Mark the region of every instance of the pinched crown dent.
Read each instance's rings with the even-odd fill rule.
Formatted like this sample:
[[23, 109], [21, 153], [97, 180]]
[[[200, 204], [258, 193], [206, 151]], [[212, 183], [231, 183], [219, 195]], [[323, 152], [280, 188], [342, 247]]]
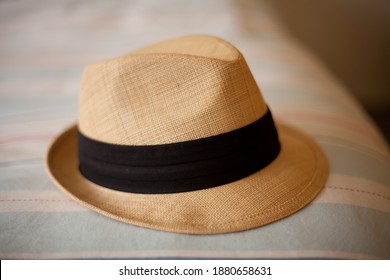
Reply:
[[209, 36], [188, 36], [165, 41], [142, 49], [130, 54], [91, 65], [85, 70], [81, 84], [79, 129], [87, 136], [93, 139], [108, 143], [132, 145], [152, 145], [178, 142], [202, 138], [223, 133], [248, 125], [261, 117], [267, 110], [256, 83], [243, 57], [237, 49], [222, 39]]

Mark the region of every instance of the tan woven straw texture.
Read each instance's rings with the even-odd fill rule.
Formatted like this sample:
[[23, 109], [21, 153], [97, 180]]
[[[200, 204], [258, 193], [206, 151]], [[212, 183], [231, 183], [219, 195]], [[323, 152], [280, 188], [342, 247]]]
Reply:
[[[238, 129], [257, 120], [265, 114], [267, 108], [256, 83], [241, 53], [226, 41], [211, 36], [186, 36], [159, 43], [121, 57], [110, 59], [88, 66], [83, 75], [80, 98], [80, 111], [78, 129], [88, 137], [102, 142], [129, 145], [151, 145], [171, 143], [202, 138]], [[225, 185], [197, 191], [171, 194], [134, 194], [107, 189], [88, 181], [78, 172], [76, 126], [71, 127], [55, 140], [47, 155], [47, 167], [52, 178], [60, 187], [75, 199], [94, 210], [108, 216], [131, 224], [174, 232], [201, 234], [240, 231], [260, 226], [290, 215], [308, 204], [322, 188], [327, 176], [327, 160], [321, 149], [309, 137], [294, 129], [282, 124], [277, 124], [282, 149], [278, 157], [267, 167], [245, 178]]]

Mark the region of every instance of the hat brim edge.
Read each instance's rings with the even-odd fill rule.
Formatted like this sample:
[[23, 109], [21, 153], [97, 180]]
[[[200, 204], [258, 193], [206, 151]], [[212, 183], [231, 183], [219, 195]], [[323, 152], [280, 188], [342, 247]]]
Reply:
[[[87, 201], [88, 192], [82, 195], [76, 193], [70, 190], [69, 186], [65, 186], [63, 179], [56, 176], [55, 168], [60, 168], [53, 163], [53, 154], [59, 148], [63, 148], [66, 143], [65, 139], [77, 129], [77, 124], [73, 124], [57, 137], [52, 142], [46, 154], [45, 163], [45, 168], [51, 179], [59, 188], [72, 198], [90, 209], [109, 217], [129, 224], [160, 230], [179, 233], [198, 234], [214, 234], [241, 231], [259, 227], [281, 219], [293, 214], [309, 204], [318, 194], [324, 186], [328, 175], [328, 162], [326, 156], [322, 150], [310, 137], [298, 130], [288, 125], [276, 121], [278, 129], [282, 134], [290, 132], [293, 136], [302, 139], [309, 145], [317, 159], [318, 165], [309, 182], [307, 187], [301, 190], [302, 193], [298, 193], [288, 199], [284, 203], [275, 208], [270, 208], [270, 212], [274, 211], [279, 213], [258, 218], [262, 215], [248, 213], [246, 219], [228, 222], [224, 226], [222, 222], [218, 225], [208, 224], [204, 226], [200, 226], [190, 219], [187, 224], [183, 224], [183, 221], [176, 223], [171, 223], [167, 224], [163, 223], [151, 224], [150, 221], [139, 219], [130, 219], [112, 212], [108, 211], [101, 206]], [[117, 192], [98, 186], [106, 192]], [[196, 191], [197, 192], [210, 192], [209, 189]], [[181, 193], [177, 196], [185, 196], [187, 193]], [[159, 195], [163, 201], [165, 195]], [[68, 174], [69, 176], [76, 175], [76, 174]], [[142, 196], [151, 196], [149, 195], [139, 195]], [[81, 175], [77, 173], [78, 178]], [[246, 180], [244, 178], [238, 181]], [[214, 187], [221, 188], [225, 186]], [[281, 139], [282, 144], [283, 146], [283, 139]], [[128, 196], [125, 192], [123, 195]], [[87, 182], [89, 180], [83, 179]]]

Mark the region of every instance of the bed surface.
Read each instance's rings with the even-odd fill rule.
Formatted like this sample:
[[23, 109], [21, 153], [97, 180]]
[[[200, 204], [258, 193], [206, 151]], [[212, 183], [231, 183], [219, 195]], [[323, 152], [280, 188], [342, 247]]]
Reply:
[[[0, 3], [0, 259], [83, 258], [331, 258], [361, 259], [390, 258], [390, 160], [388, 146], [374, 124], [340, 81], [330, 73], [316, 57], [294, 40], [260, 0], [257, 10], [251, 7], [251, 1], [192, 1], [185, 4], [181, 1], [6, 1]], [[330, 176], [322, 193], [307, 207], [292, 216], [260, 228], [243, 232], [218, 235], [189, 235], [164, 232], [132, 226], [104, 217], [76, 203], [58, 189], [49, 179], [45, 171], [44, 158], [48, 146], [55, 136], [77, 120], [79, 85], [83, 68], [90, 63], [126, 53], [149, 43], [183, 34], [208, 34], [220, 36], [236, 45], [244, 55], [275, 118], [301, 129], [314, 138], [327, 154], [330, 164]]]

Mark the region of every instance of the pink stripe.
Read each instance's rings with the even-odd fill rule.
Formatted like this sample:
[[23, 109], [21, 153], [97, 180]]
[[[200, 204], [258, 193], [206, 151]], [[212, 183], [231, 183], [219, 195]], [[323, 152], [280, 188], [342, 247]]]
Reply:
[[376, 144], [383, 146], [384, 144], [383, 140], [378, 136], [376, 131], [370, 126], [363, 123], [358, 124], [336, 116], [328, 116], [312, 114], [295, 112], [293, 113], [289, 113], [275, 114], [285, 120], [294, 119], [301, 119], [305, 120], [318, 122], [329, 123], [337, 127], [345, 127], [362, 135], [360, 136], [367, 138], [371, 140]]
[[[60, 79], [62, 80], [57, 79], [56, 81], [47, 82], [43, 83], [39, 80], [33, 80], [24, 82], [26, 83], [14, 82], [9, 82], [0, 86], [0, 92], [8, 95], [18, 93], [25, 95], [35, 93], [33, 94], [39, 93], [40, 95], [45, 94], [51, 94], [55, 93], [56, 95], [60, 94], [64, 95], [68, 95], [67, 91], [64, 89], [68, 88], [71, 83], [72, 79]], [[76, 83], [73, 86], [73, 91], [77, 93], [78, 89]]]
[[[76, 116], [76, 110], [74, 110], [75, 106], [69, 106], [71, 105], [68, 106], [43, 108], [39, 110], [29, 111], [22, 111], [14, 112], [1, 116], [1, 120], [7, 119], [6, 123], [9, 124], [9, 119], [12, 119], [17, 118], [18, 123], [19, 122], [30, 122], [34, 121], [34, 117], [42, 118], [39, 120], [48, 120], [48, 114], [50, 119], [50, 120], [64, 114], [68, 117], [68, 115]], [[19, 118], [29, 118], [24, 120], [19, 120]], [[55, 114], [55, 116], [49, 116], [52, 115]]]
[[37, 163], [41, 163], [42, 162], [42, 158], [26, 158], [22, 159], [19, 159], [7, 161], [0, 161], [0, 168], [2, 167], [15, 166], [27, 164]]
[[85, 53], [79, 53], [71, 55], [61, 54], [62, 55], [52, 54], [37, 53], [31, 54], [18, 54], [9, 54], [5, 55], [0, 54], [0, 65], [9, 67], [16, 66], [24, 66], [37, 67], [41, 68], [45, 66], [55, 66], [53, 67], [63, 66], [70, 67], [70, 69], [74, 69], [74, 67], [83, 66], [83, 67], [89, 62], [94, 62], [106, 58], [102, 55], [98, 53], [97, 54]]
[[[133, 15], [130, 17], [123, 16], [114, 11], [109, 11], [103, 16], [98, 13], [94, 14], [93, 12], [86, 13], [79, 17], [66, 17], [60, 12], [57, 17], [44, 18], [44, 20], [21, 20], [10, 22], [5, 22], [0, 25], [0, 32], [4, 33], [17, 31], [29, 29], [35, 30], [40, 28], [44, 28], [48, 26], [52, 29], [58, 28], [71, 27], [76, 28], [82, 26], [97, 30], [102, 27], [106, 27], [121, 20], [125, 19], [128, 25], [141, 26], [150, 26], [152, 22], [161, 21], [161, 19], [165, 23], [176, 23], [181, 20], [193, 23], [200, 19], [209, 23], [213, 23], [217, 24], [221, 22], [225, 19], [229, 19], [229, 15], [223, 12], [217, 13], [213, 13], [211, 17], [205, 18], [202, 13], [185, 14], [181, 15], [177, 13], [166, 13], [150, 12], [138, 15]], [[133, 32], [133, 34], [138, 34], [138, 32]], [[60, 20], [64, 17], [66, 20]], [[123, 8], [129, 8], [127, 6]]]
[[0, 146], [10, 145], [12, 144], [25, 142], [36, 141], [46, 141], [51, 140], [56, 136], [52, 134], [42, 134], [40, 135], [24, 135], [9, 137], [1, 139], [0, 140]]

